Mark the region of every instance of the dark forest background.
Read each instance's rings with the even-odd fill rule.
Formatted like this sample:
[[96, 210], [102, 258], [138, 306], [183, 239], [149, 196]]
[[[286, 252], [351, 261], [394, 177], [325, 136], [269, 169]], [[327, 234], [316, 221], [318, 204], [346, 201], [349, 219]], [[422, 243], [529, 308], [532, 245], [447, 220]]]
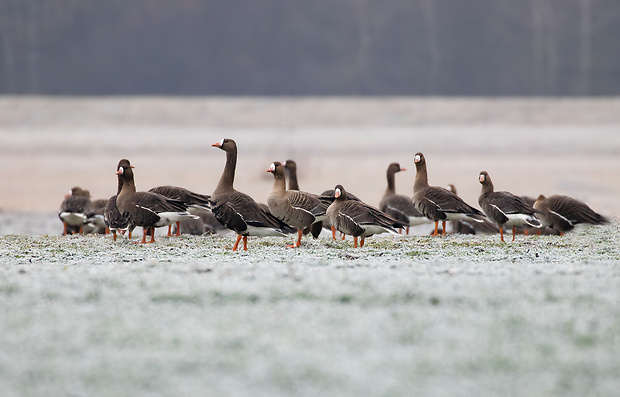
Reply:
[[202, 0], [0, 0], [0, 94], [123, 95], [538, 95], [616, 95], [620, 93], [620, 0]]

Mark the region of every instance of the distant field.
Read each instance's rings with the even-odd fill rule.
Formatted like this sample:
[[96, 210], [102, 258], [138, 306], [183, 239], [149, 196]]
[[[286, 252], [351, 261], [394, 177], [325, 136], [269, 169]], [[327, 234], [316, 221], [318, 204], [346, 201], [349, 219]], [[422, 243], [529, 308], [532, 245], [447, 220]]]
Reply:
[[72, 395], [79, 396], [155, 395], [354, 396], [406, 395], [475, 396], [589, 395], [615, 396], [620, 386], [620, 227], [616, 221], [608, 226], [583, 228], [566, 236], [518, 236], [515, 243], [500, 244], [498, 236], [396, 237], [371, 237], [363, 249], [351, 249], [351, 241], [305, 240], [300, 249], [285, 249], [286, 238], [250, 239], [249, 252], [230, 252], [234, 238], [221, 236], [161, 238], [153, 245], [138, 245], [101, 236], [41, 236], [7, 235], [0, 237], [0, 388], [4, 396]]

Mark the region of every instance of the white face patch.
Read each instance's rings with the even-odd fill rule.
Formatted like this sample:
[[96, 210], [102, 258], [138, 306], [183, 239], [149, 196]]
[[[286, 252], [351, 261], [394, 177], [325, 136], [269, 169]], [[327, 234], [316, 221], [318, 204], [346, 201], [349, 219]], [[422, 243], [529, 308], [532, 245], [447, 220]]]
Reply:
[[484, 182], [485, 180], [485, 176], [484, 174], [480, 174], [479, 176], [479, 180], [480, 182]]
[[118, 173], [121, 175], [125, 174], [124, 173], [124, 167], [121, 167], [118, 169]]
[[341, 192], [339, 188], [336, 188], [334, 194], [335, 198], [337, 198], [341, 196]]
[[217, 142], [218, 147], [222, 147], [224, 143], [224, 138], [222, 139], [221, 140]]
[[414, 159], [414, 163], [416, 163], [420, 162], [421, 159], [419, 155], [415, 155]]
[[269, 166], [268, 172], [275, 172], [276, 167], [275, 164], [276, 163], [271, 163], [270, 168]]

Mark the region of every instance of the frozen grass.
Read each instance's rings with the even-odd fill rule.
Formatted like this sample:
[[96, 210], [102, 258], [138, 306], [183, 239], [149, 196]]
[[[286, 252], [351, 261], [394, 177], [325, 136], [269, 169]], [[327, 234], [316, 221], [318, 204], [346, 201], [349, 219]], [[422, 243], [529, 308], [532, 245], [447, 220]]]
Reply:
[[517, 236], [516, 243], [501, 244], [498, 236], [396, 237], [371, 237], [363, 249], [353, 249], [351, 241], [306, 240], [300, 249], [285, 249], [288, 240], [276, 238], [250, 239], [248, 252], [230, 252], [234, 238], [222, 236], [161, 238], [153, 245], [139, 245], [100, 236], [37, 236], [7, 235], [0, 237], [0, 387], [3, 396], [225, 395], [229, 396], [328, 395], [348, 396], [409, 395], [463, 396], [498, 395], [617, 395], [620, 383], [620, 227], [616, 221], [608, 226], [583, 228], [563, 238], [555, 236]]

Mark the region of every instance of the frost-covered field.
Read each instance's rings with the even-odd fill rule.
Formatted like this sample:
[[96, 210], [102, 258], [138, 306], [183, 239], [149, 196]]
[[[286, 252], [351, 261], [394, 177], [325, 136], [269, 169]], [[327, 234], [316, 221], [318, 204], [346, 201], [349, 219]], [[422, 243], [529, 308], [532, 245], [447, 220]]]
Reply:
[[285, 238], [249, 239], [249, 252], [230, 252], [234, 238], [221, 236], [161, 238], [154, 244], [140, 245], [101, 236], [43, 236], [5, 235], [0, 237], [0, 388], [3, 396], [234, 395], [270, 396], [307, 395], [370, 396], [393, 395], [476, 396], [487, 395], [564, 395], [615, 396], [620, 385], [620, 227], [616, 221], [606, 226], [582, 228], [563, 238], [556, 236], [517, 236], [517, 242], [502, 244], [498, 236], [396, 237], [371, 237], [363, 249], [352, 249], [351, 241], [305, 240], [300, 249], [285, 249]]

